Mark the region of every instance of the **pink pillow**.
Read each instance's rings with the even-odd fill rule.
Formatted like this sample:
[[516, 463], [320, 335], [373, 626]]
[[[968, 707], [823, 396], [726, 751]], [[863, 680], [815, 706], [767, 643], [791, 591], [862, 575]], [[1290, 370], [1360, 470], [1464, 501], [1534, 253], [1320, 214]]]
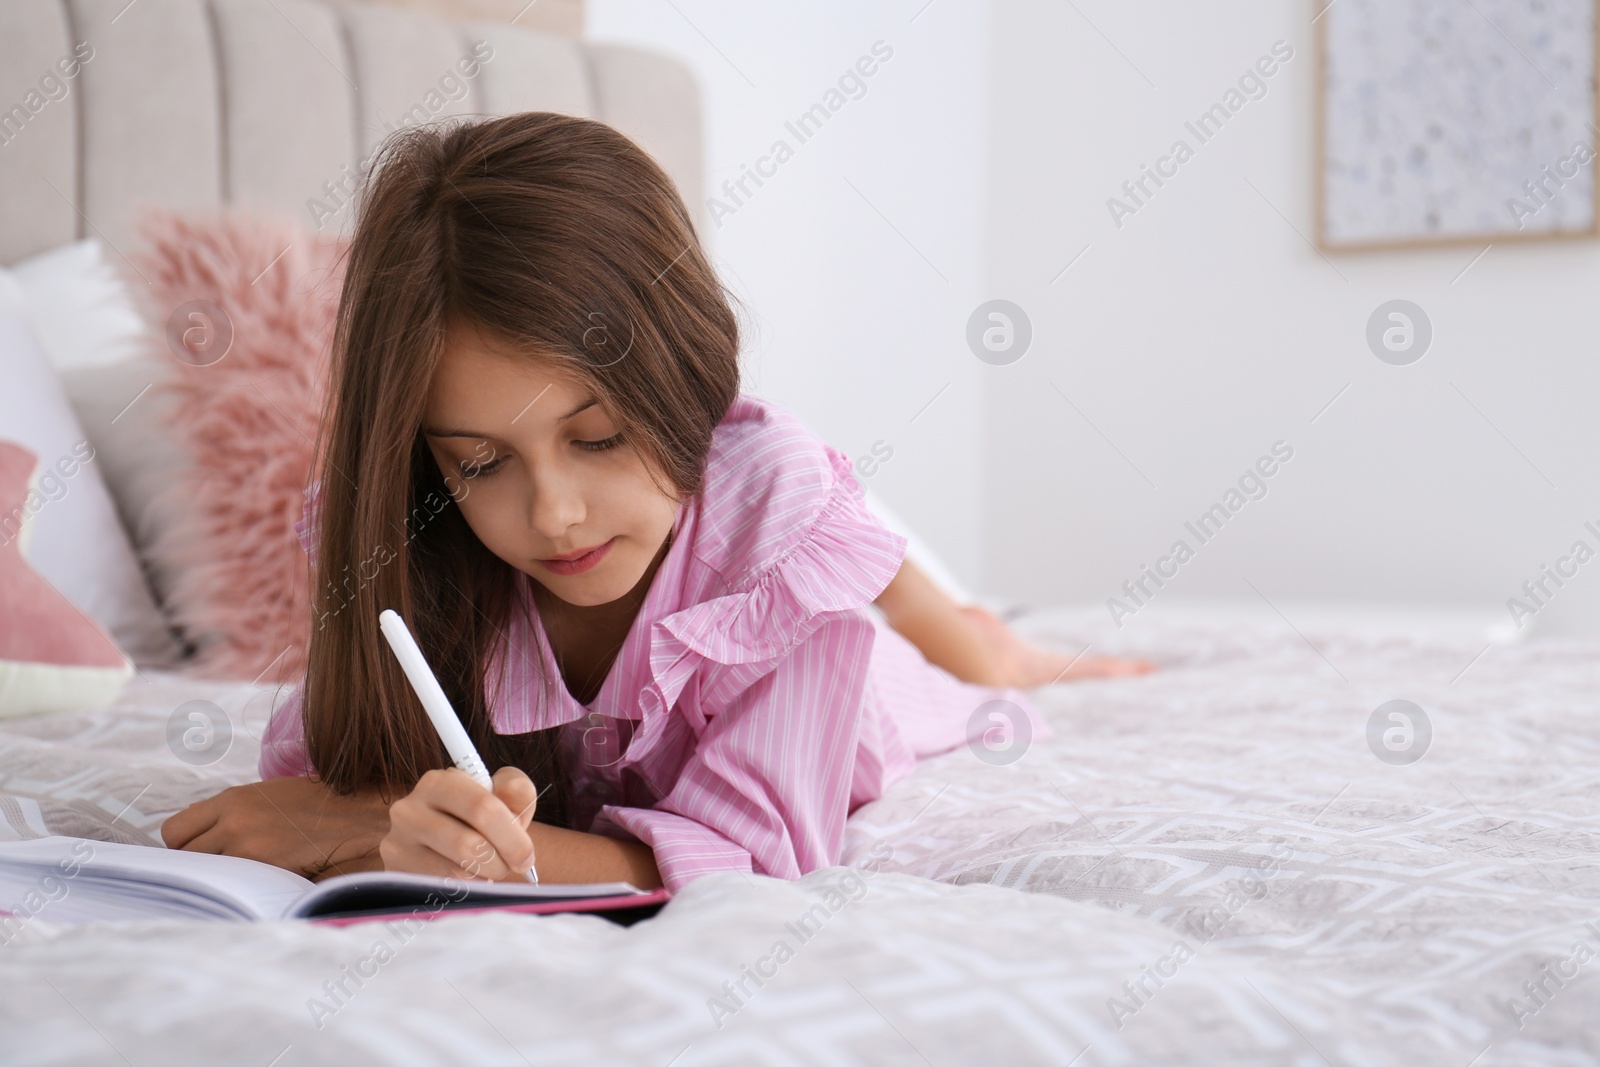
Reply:
[[[0, 525], [0, 717], [55, 711], [95, 711], [111, 703], [134, 669], [107, 633], [30, 567], [21, 551], [27, 528], [7, 523]], [[0, 439], [0, 515], [26, 517], [32, 512], [25, 507], [38, 458], [32, 451], [16, 443]]]
[[156, 387], [167, 394], [169, 431], [193, 464], [178, 474], [189, 502], [182, 517], [157, 537], [150, 554], [173, 571], [165, 609], [197, 648], [187, 670], [208, 677], [290, 681], [303, 676], [310, 630], [307, 559], [295, 534], [312, 465], [343, 269], [344, 240], [319, 236], [294, 222], [231, 211], [189, 214], [156, 208], [142, 214], [129, 280], [147, 323], [149, 341], [168, 370]]

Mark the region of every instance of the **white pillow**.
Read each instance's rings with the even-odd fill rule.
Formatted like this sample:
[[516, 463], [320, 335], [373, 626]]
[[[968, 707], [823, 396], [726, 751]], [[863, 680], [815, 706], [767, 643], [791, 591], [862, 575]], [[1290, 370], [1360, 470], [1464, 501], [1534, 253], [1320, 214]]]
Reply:
[[194, 462], [172, 438], [166, 421], [176, 400], [156, 388], [168, 375], [169, 367], [147, 354], [101, 367], [79, 367], [62, 371], [59, 377], [71, 404], [97, 452], [97, 461], [135, 549], [143, 561], [158, 604], [169, 604], [182, 561], [165, 558], [153, 551], [164, 533], [182, 519], [189, 504], [184, 488], [193, 482], [186, 471]]
[[168, 364], [151, 353], [142, 319], [120, 274], [112, 268], [98, 238], [87, 238], [22, 261], [12, 268], [29, 309], [48, 309], [52, 319], [72, 319], [76, 326], [34, 330], [97, 454], [96, 461], [138, 555], [145, 561], [146, 573], [158, 604], [168, 600], [180, 570], [175, 561], [159, 562], [150, 552], [163, 532], [182, 517], [181, 470], [193, 462], [171, 438], [163, 421], [173, 401], [156, 387], [171, 372]]
[[180, 651], [172, 633], [155, 604], [137, 558], [100, 474], [99, 452], [82, 429], [57, 376], [39, 346], [28, 321], [14, 313], [19, 301], [17, 281], [0, 268], [0, 353], [0, 436], [26, 446], [40, 457], [39, 479], [44, 499], [29, 520], [27, 558], [34, 569], [83, 612], [99, 623], [134, 662], [165, 666], [175, 663]]
[[40, 345], [57, 371], [102, 366], [124, 360], [140, 353], [144, 325], [124, 285], [107, 260], [98, 238], [85, 238], [15, 263], [10, 269], [26, 298], [29, 318]]
[[0, 268], [0, 315], [19, 317], [26, 317], [26, 296], [12, 273], [4, 268]]

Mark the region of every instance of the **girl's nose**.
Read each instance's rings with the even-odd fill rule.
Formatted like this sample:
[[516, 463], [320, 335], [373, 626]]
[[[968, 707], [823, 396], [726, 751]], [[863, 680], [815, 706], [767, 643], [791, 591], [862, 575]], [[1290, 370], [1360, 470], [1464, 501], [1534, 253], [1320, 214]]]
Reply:
[[532, 484], [529, 505], [529, 524], [537, 532], [550, 541], [564, 542], [570, 529], [584, 520], [586, 510], [582, 495], [581, 479], [547, 466], [543, 470], [535, 472], [531, 479]]

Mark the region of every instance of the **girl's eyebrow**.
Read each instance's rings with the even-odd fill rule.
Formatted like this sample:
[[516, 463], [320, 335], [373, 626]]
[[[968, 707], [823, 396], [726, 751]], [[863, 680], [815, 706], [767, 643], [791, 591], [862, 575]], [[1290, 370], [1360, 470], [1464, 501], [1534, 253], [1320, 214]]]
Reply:
[[[436, 429], [424, 426], [423, 431], [426, 435], [434, 437], [459, 437], [464, 438], [493, 439], [493, 435], [462, 428], [452, 428]], [[591, 397], [557, 419], [557, 424], [562, 423], [572, 418], [598, 403], [598, 398]]]

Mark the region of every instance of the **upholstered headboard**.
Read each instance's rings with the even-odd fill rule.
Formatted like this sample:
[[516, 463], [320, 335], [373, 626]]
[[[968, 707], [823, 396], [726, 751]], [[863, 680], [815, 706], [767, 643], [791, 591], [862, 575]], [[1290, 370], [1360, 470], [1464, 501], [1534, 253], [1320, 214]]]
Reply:
[[298, 0], [0, 0], [0, 265], [95, 234], [115, 248], [127, 242], [134, 210], [142, 201], [180, 207], [251, 204], [291, 215], [325, 231], [347, 230], [353, 213], [346, 205], [361, 163], [391, 128], [442, 116], [549, 110], [603, 119], [637, 141], [673, 175], [695, 219], [703, 226], [700, 104], [696, 84], [685, 66], [662, 55], [623, 46], [594, 44], [501, 23], [448, 24], [418, 13], [385, 7]]

